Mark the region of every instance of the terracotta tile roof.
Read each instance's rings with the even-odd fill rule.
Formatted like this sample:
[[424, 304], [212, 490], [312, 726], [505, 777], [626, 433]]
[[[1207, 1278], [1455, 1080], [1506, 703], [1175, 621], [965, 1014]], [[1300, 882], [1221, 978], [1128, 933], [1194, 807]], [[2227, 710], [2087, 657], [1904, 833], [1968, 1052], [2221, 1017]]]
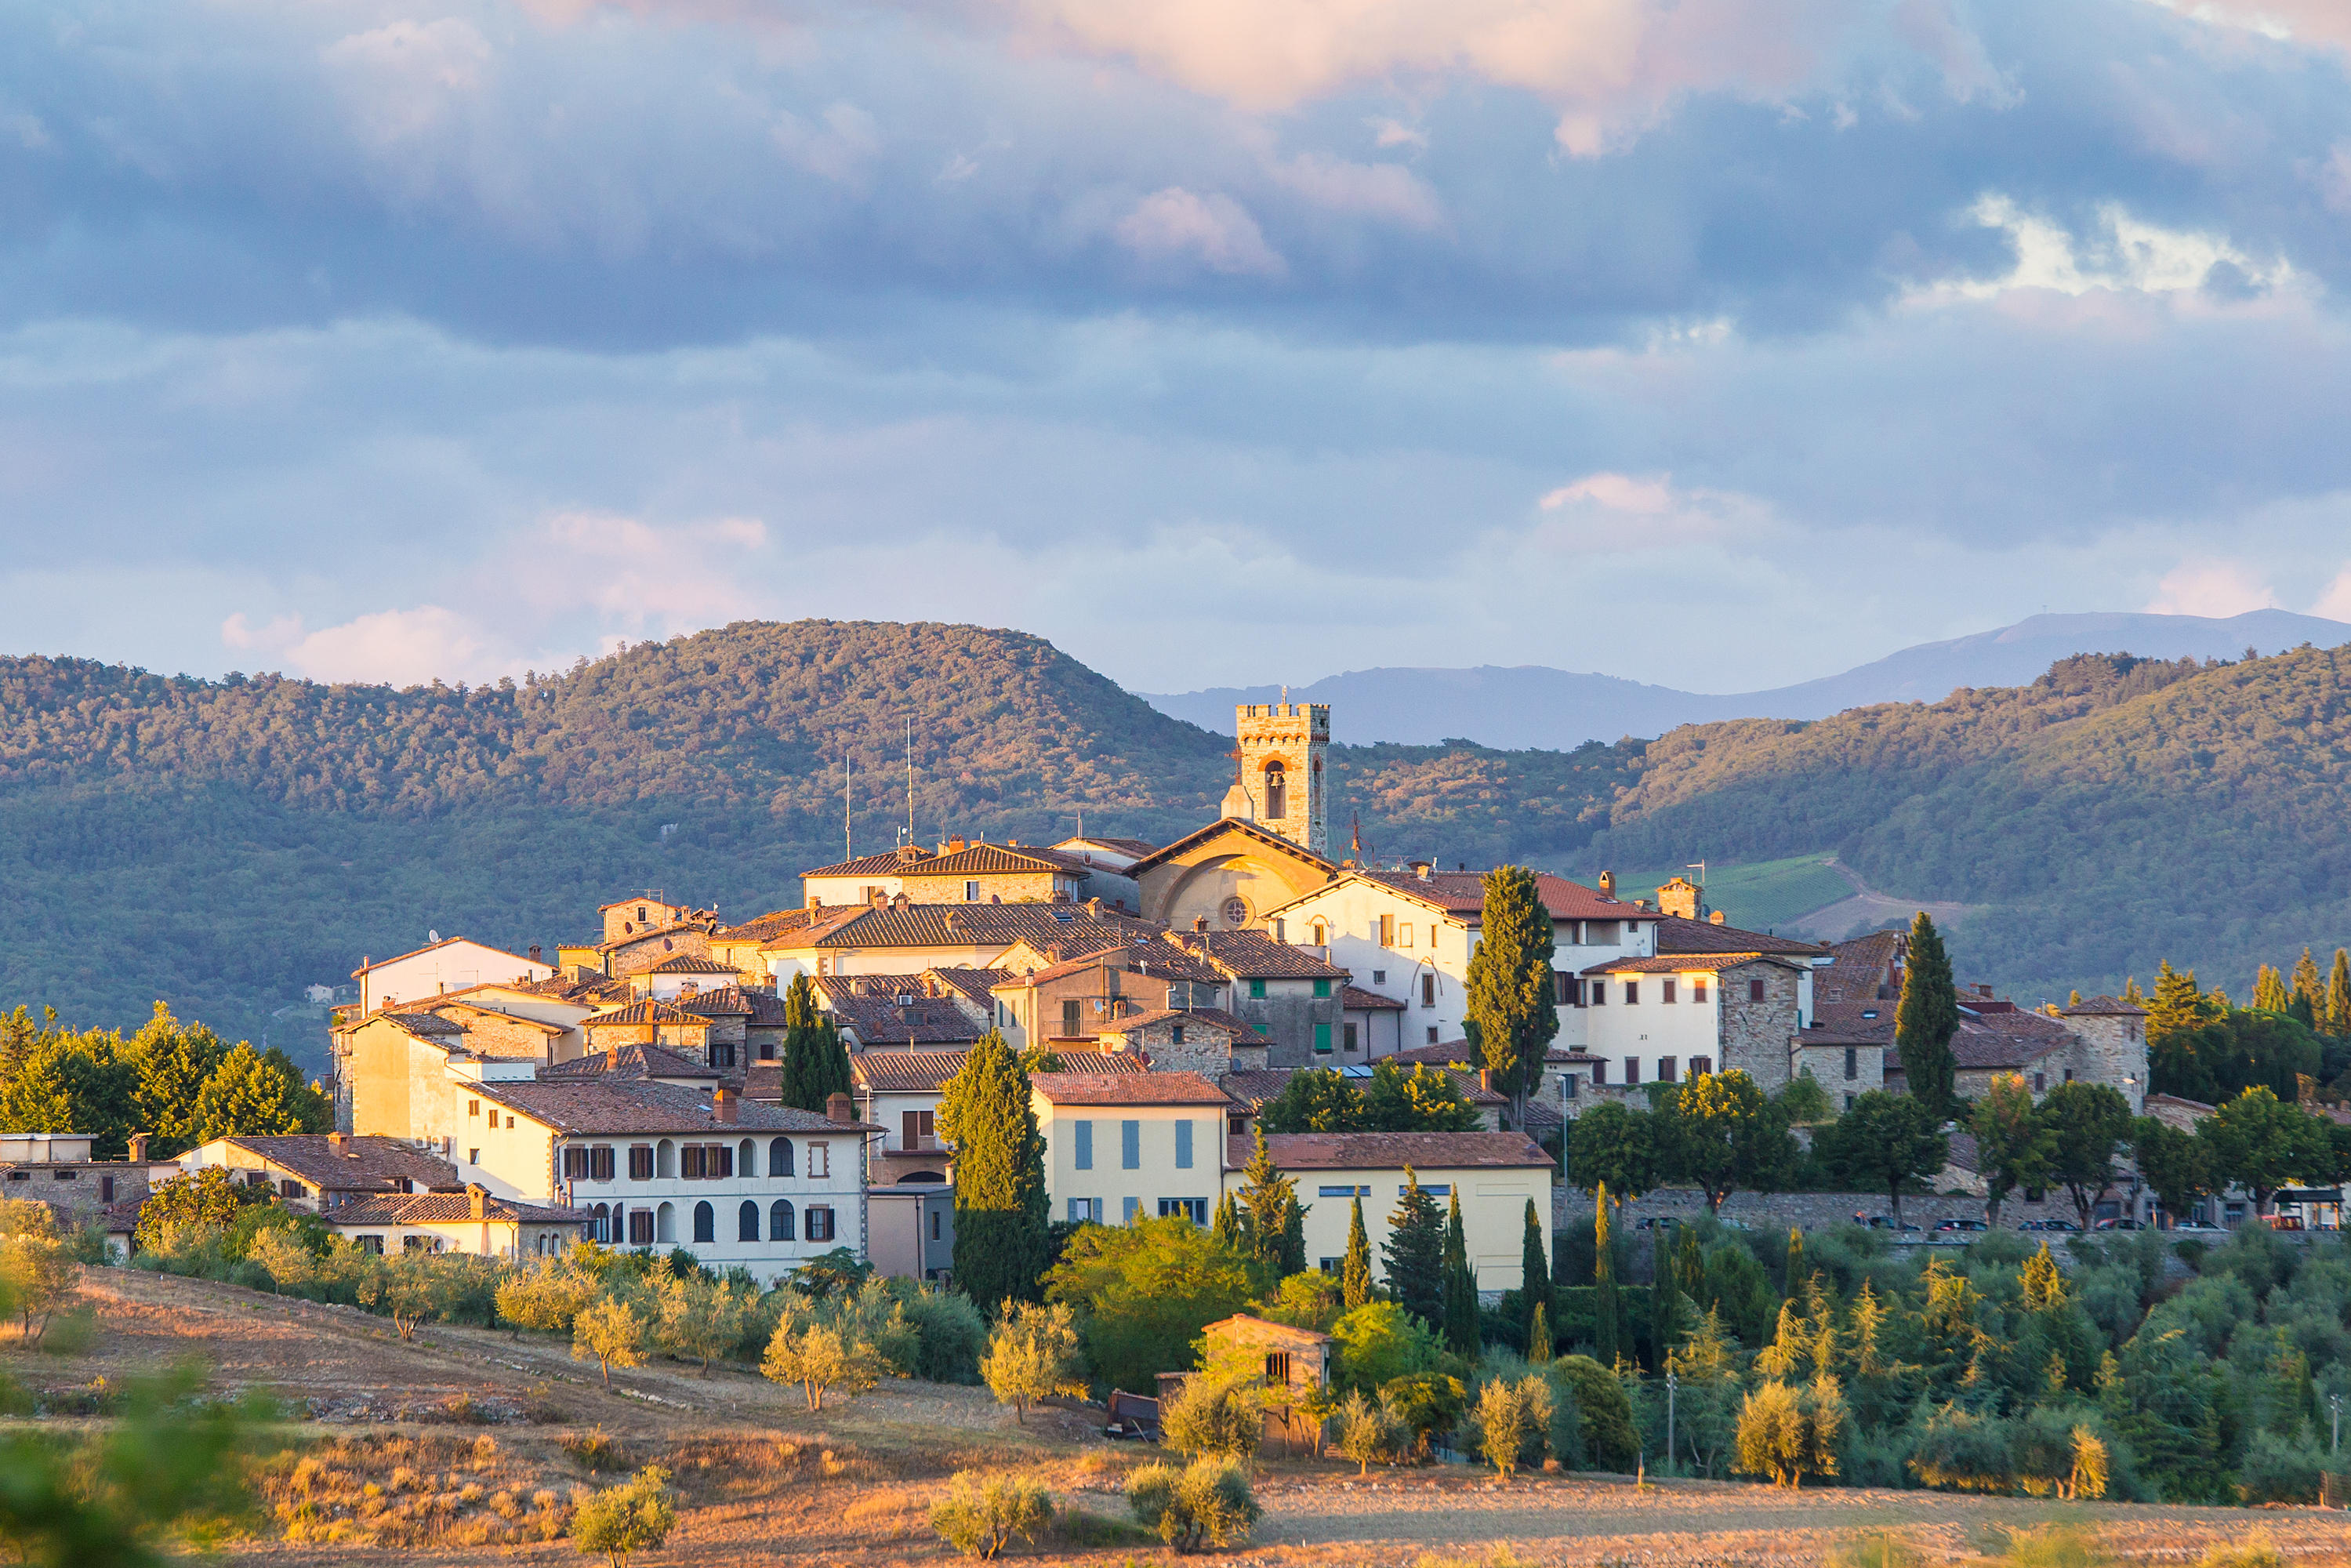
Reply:
[[1229, 1103], [1223, 1092], [1197, 1074], [1189, 1072], [1089, 1073], [1064, 1072], [1030, 1074], [1030, 1083], [1037, 1094], [1054, 1105], [1124, 1105], [1145, 1106], [1196, 1104], [1222, 1106]]
[[770, 912], [734, 925], [724, 926], [712, 934], [714, 940], [732, 942], [765, 941], [789, 931], [804, 927], [818, 913], [804, 907]]
[[1201, 984], [1222, 985], [1227, 977], [1224, 972], [1196, 954], [1157, 935], [1129, 938], [1095, 947], [1024, 976], [999, 981], [998, 986], [1018, 988], [1050, 981], [1103, 966], [1157, 977]]
[[[1358, 871], [1352, 876], [1376, 884], [1450, 915], [1473, 917], [1482, 910], [1483, 873], [1433, 872], [1426, 878], [1408, 871]], [[1583, 884], [1546, 873], [1537, 873], [1537, 894], [1554, 919], [1656, 920], [1658, 916], [1629, 903], [1608, 898]]]
[[542, 1080], [683, 1078], [719, 1080], [724, 1074], [698, 1060], [665, 1048], [639, 1042], [611, 1048], [541, 1069]]
[[1099, 845], [1122, 853], [1131, 854], [1138, 859], [1157, 852], [1158, 846], [1142, 839], [1092, 835], [1076, 841]]
[[1270, 1044], [1249, 1022], [1219, 1009], [1165, 1009], [1102, 1020], [1097, 1033], [1106, 1035], [1144, 1029], [1161, 1022], [1176, 1022], [1225, 1032], [1235, 1046], [1262, 1046]]
[[1406, 1010], [1406, 1004], [1402, 1001], [1351, 985], [1343, 988], [1342, 996], [1343, 1009], [1349, 1010]]
[[[928, 997], [914, 991], [908, 1007], [900, 1008], [894, 992], [842, 994], [831, 997], [829, 1010], [839, 1028], [854, 1033], [858, 1041], [867, 1047], [950, 1044], [974, 1042], [987, 1031], [987, 1026], [974, 1020], [966, 1009], [954, 999]], [[894, 977], [910, 984], [914, 977]]]
[[477, 1086], [481, 1096], [565, 1134], [731, 1134], [738, 1132], [852, 1133], [879, 1131], [862, 1124], [831, 1122], [821, 1114], [742, 1100], [737, 1102], [737, 1120], [732, 1124], [717, 1121], [710, 1096], [698, 1090], [640, 1080], [586, 1079], [485, 1082]]
[[1337, 866], [1304, 847], [1254, 822], [1236, 818], [1222, 818], [1139, 858], [1125, 874], [1135, 877], [1146, 868], [1161, 864], [1223, 833], [1232, 832], [1256, 841], [1267, 848], [1330, 873], [1336, 873]]
[[893, 851], [854, 858], [844, 862], [806, 870], [799, 874], [803, 877], [881, 876], [893, 875], [903, 869], [935, 858], [932, 852], [917, 846], [903, 846]]
[[538, 1030], [548, 1036], [560, 1036], [569, 1032], [569, 1026], [484, 1006], [465, 1000], [455, 993], [434, 998], [423, 1010], [459, 1024], [460, 1029], [470, 1027], [462, 1020], [467, 1016], [512, 1023]]
[[375, 1016], [387, 1019], [413, 1034], [439, 1039], [463, 1035], [465, 1029], [462, 1023], [425, 1011], [402, 1010], [395, 1011], [388, 1009]]
[[1801, 1030], [1796, 1038], [1799, 1047], [1823, 1047], [1827, 1048], [1884, 1046], [1891, 1037], [1891, 1025], [1885, 1033], [1868, 1032], [1847, 1032], [1825, 1026], [1814, 1025]]
[[[1551, 1167], [1553, 1161], [1534, 1142], [1520, 1133], [1372, 1133], [1273, 1134], [1266, 1138], [1270, 1155], [1279, 1169], [1389, 1170], [1411, 1166], [1417, 1171], [1482, 1168]], [[1253, 1155], [1253, 1139], [1236, 1137], [1228, 1140], [1228, 1159], [1233, 1169], [1244, 1167]]]
[[561, 1001], [594, 1008], [616, 997], [625, 998], [631, 992], [626, 979], [598, 976], [583, 981], [574, 981], [558, 975], [547, 979], [507, 988]]
[[[2062, 1030], [2047, 1033], [2037, 1030], [1970, 1027], [1965, 1021], [1949, 1044], [1958, 1069], [1978, 1071], [2023, 1068], [2071, 1044], [2071, 1036]], [[2019, 1018], [2032, 1018], [2038, 1015], [2020, 1014]]]
[[860, 906], [837, 922], [830, 920], [768, 943], [768, 949], [788, 951], [809, 947], [1003, 947], [1025, 937], [1040, 946], [1050, 943], [1102, 946], [1136, 936], [1164, 936], [1160, 927], [1142, 920], [1107, 912], [1098, 916], [1088, 915], [1082, 905], [1038, 904], [909, 904], [902, 907]]
[[729, 1016], [747, 1016], [751, 1025], [758, 1027], [780, 1027], [785, 1021], [785, 1003], [773, 990], [756, 987], [728, 986], [674, 998], [674, 1004], [679, 1010], [706, 1017]]
[[1254, 1111], [1280, 1094], [1300, 1069], [1274, 1069], [1260, 1071], [1240, 1071], [1228, 1073], [1219, 1080], [1219, 1085], [1229, 1099]]
[[682, 1009], [671, 1003], [649, 997], [590, 1016], [581, 1022], [582, 1029], [594, 1030], [601, 1027], [657, 1024], [708, 1026], [709, 1019]]
[[[852, 1075], [870, 1091], [881, 1092], [935, 1092], [960, 1071], [968, 1052], [961, 1051], [869, 1050], [852, 1055]], [[1143, 1074], [1148, 1068], [1143, 1058], [1132, 1054], [1057, 1051], [1064, 1072], [1090, 1075]]]
[[968, 844], [965, 849], [940, 853], [905, 869], [904, 875], [920, 877], [1058, 872], [1065, 874], [1082, 875], [1088, 868], [1081, 856], [1050, 849], [1006, 847], [981, 841]]
[[1322, 978], [1345, 980], [1351, 972], [1317, 956], [1313, 949], [1293, 946], [1259, 929], [1218, 932], [1176, 932], [1174, 941], [1208, 959], [1226, 974], [1237, 978]]
[[584, 1225], [593, 1218], [589, 1210], [528, 1204], [486, 1195], [481, 1216], [473, 1214], [471, 1194], [461, 1192], [406, 1196], [371, 1196], [324, 1210], [321, 1217], [329, 1226], [340, 1229], [369, 1227], [489, 1221], [551, 1225]]
[[693, 955], [678, 955], [661, 961], [643, 972], [652, 974], [723, 974], [731, 976], [737, 973], [734, 967], [707, 957]]
[[1531, 1099], [1524, 1109], [1527, 1129], [1530, 1133], [1540, 1134], [1564, 1128], [1565, 1119], [1560, 1108], [1546, 1101]]
[[1831, 955], [1825, 945], [1749, 931], [1733, 926], [1669, 915], [1657, 918], [1655, 946], [1658, 953], [1687, 954], [1743, 952], [1750, 953], [1780, 953], [1826, 957]]
[[2103, 995], [2061, 1009], [2061, 1016], [2106, 1016], [2146, 1017], [2145, 1009], [2136, 1005]]
[[1405, 1049], [1382, 1058], [1408, 1065], [1482, 1065], [1482, 1057], [1479, 1051], [1470, 1047], [1465, 1037], [1452, 1040]]
[[1588, 976], [1616, 974], [1648, 974], [1717, 973], [1760, 962], [1801, 970], [1810, 967], [1800, 956], [1780, 953], [1747, 952], [1689, 952], [1607, 961], [1588, 967], [1580, 973]]
[[235, 1135], [228, 1142], [327, 1191], [397, 1191], [404, 1179], [423, 1187], [461, 1186], [455, 1166], [446, 1159], [398, 1139], [379, 1135], [348, 1136], [338, 1142], [329, 1134]]
[[1887, 1044], [1893, 1040], [1897, 1005], [1895, 1001], [1874, 1000], [1815, 1001], [1813, 1027], [1834, 1031], [1840, 1035]]
[[952, 990], [984, 1010], [993, 1011], [992, 987], [1009, 977], [1008, 972], [992, 968], [960, 967], [935, 967], [925, 971], [922, 979], [935, 982], [944, 991]]
[[1814, 989], [1817, 1002], [1891, 1000], [1880, 992], [1891, 988], [1893, 972], [1907, 938], [1902, 932], [1882, 931], [1828, 946], [1833, 964], [1814, 970]]

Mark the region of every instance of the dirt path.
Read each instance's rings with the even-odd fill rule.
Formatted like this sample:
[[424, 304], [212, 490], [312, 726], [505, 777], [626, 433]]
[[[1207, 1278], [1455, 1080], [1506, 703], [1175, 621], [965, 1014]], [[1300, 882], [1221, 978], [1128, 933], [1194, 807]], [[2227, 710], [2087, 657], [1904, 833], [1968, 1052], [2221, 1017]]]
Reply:
[[1826, 905], [1785, 925], [1789, 935], [1817, 940], [1841, 940], [1859, 930], [1875, 929], [1892, 918], [1907, 923], [1922, 909], [1942, 926], [1990, 906], [1896, 897], [1876, 891], [1835, 855], [1828, 856], [1823, 862], [1851, 884], [1855, 895]]

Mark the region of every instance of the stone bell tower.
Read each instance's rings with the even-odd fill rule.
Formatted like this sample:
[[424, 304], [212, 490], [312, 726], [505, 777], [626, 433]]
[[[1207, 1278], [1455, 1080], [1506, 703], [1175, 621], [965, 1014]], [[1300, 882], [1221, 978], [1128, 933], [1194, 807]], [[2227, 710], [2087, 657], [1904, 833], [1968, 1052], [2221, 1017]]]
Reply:
[[1284, 703], [1237, 706], [1238, 778], [1225, 797], [1224, 814], [1254, 821], [1320, 856], [1328, 856], [1328, 789], [1329, 706]]

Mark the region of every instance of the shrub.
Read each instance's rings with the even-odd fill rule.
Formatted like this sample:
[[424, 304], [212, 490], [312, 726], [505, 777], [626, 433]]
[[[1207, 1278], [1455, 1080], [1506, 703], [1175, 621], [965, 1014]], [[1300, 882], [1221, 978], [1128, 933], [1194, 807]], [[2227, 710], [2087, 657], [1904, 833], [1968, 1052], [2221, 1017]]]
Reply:
[[1017, 1421], [1023, 1421], [1030, 1402], [1054, 1395], [1081, 1396], [1086, 1392], [1072, 1309], [1064, 1301], [1048, 1305], [1007, 1301], [1001, 1321], [991, 1337], [979, 1370], [998, 1402], [1014, 1405]]
[[1338, 1450], [1346, 1458], [1359, 1463], [1359, 1475], [1368, 1475], [1368, 1464], [1374, 1459], [1389, 1459], [1398, 1452], [1406, 1430], [1389, 1405], [1367, 1399], [1361, 1390], [1352, 1390], [1334, 1413]]
[[1839, 1472], [1836, 1447], [1843, 1434], [1844, 1410], [1834, 1380], [1825, 1377], [1804, 1390], [1776, 1380], [1763, 1383], [1747, 1395], [1737, 1429], [1738, 1469], [1744, 1473], [1766, 1476], [1775, 1484], [1796, 1488], [1805, 1476], [1830, 1477]]
[[1550, 1412], [1547, 1387], [1541, 1378], [1531, 1375], [1516, 1383], [1497, 1376], [1481, 1386], [1476, 1412], [1481, 1454], [1505, 1481], [1510, 1478], [1531, 1446], [1539, 1458], [1548, 1427]]
[[1570, 1393], [1579, 1423], [1579, 1437], [1585, 1461], [1599, 1469], [1622, 1472], [1631, 1470], [1639, 1459], [1640, 1445], [1628, 1395], [1614, 1375], [1590, 1357], [1573, 1355], [1555, 1359], [1546, 1369], [1546, 1375]]
[[983, 1481], [969, 1471], [954, 1475], [950, 1495], [934, 1505], [929, 1522], [941, 1537], [967, 1557], [994, 1559], [1015, 1537], [1032, 1543], [1051, 1522], [1052, 1511], [1049, 1497], [1040, 1485], [1017, 1478], [995, 1478]]
[[1247, 1459], [1255, 1454], [1262, 1440], [1265, 1404], [1262, 1395], [1249, 1377], [1227, 1368], [1210, 1368], [1192, 1375], [1162, 1410], [1161, 1424], [1165, 1446], [1187, 1456], [1216, 1455]]
[[632, 1552], [663, 1545], [675, 1523], [675, 1511], [665, 1486], [670, 1473], [659, 1466], [650, 1466], [627, 1483], [597, 1493], [580, 1506], [573, 1522], [573, 1535], [580, 1553], [604, 1552], [614, 1568], [620, 1568]]
[[2209, 1550], [2199, 1561], [2199, 1568], [2287, 1568], [2287, 1560], [2266, 1531], [2255, 1531], [2235, 1545], [2217, 1544]]
[[1240, 1463], [1228, 1458], [1204, 1458], [1181, 1469], [1164, 1462], [1143, 1466], [1130, 1476], [1125, 1491], [1129, 1504], [1138, 1521], [1179, 1552], [1194, 1552], [1205, 1544], [1226, 1548], [1245, 1540], [1262, 1511], [1254, 1500]]
[[904, 1296], [901, 1303], [905, 1317], [919, 1339], [913, 1370], [915, 1376], [935, 1383], [971, 1384], [980, 1380], [980, 1359], [988, 1340], [988, 1325], [968, 1296], [959, 1291], [944, 1291], [915, 1288]]
[[1337, 1320], [1330, 1331], [1337, 1349], [1338, 1381], [1368, 1391], [1398, 1379], [1434, 1369], [1439, 1351], [1435, 1338], [1423, 1324], [1393, 1301], [1373, 1301], [1348, 1312]]
[[1458, 1378], [1434, 1372], [1396, 1378], [1380, 1385], [1380, 1402], [1401, 1425], [1413, 1448], [1424, 1448], [1436, 1434], [1452, 1431], [1467, 1407], [1467, 1390]]
[[2264, 1431], [2255, 1433], [2239, 1467], [2239, 1490], [2247, 1503], [2280, 1502], [2299, 1503], [2315, 1501], [2325, 1455], [2315, 1446]]

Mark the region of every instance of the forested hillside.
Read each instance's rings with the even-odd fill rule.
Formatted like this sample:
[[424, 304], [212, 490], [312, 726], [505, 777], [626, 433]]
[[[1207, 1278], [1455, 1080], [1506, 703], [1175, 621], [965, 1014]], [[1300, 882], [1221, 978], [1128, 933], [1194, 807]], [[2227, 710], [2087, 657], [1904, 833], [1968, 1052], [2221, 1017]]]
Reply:
[[[318, 1019], [277, 1015], [308, 983], [341, 981], [361, 956], [406, 951], [434, 929], [517, 946], [580, 935], [603, 898], [651, 886], [741, 915], [798, 901], [797, 871], [840, 855], [845, 754], [855, 847], [887, 848], [906, 818], [906, 721], [913, 720], [916, 832], [1046, 841], [1086, 829], [1163, 840], [1207, 821], [1228, 779], [1228, 740], [1161, 715], [1036, 637], [965, 626], [812, 622], [737, 624], [484, 689], [327, 686], [266, 676], [205, 683], [64, 659], [0, 659], [0, 858], [15, 896], [0, 903], [0, 1001], [54, 1005], [75, 1026], [140, 1026], [157, 998], [223, 1031], [308, 1054], [321, 1038]], [[2026, 999], [2149, 977], [2159, 956], [2239, 988], [2257, 964], [2351, 938], [2345, 662], [2351, 652], [2303, 651], [2223, 666], [2098, 657], [2067, 660], [2034, 685], [1856, 710], [1815, 724], [1744, 721], [1565, 753], [1441, 746], [1338, 747], [1334, 759], [1334, 851], [1355, 817], [1374, 854], [1479, 865], [1509, 859], [1564, 870], [1759, 860], [1829, 850], [1889, 894], [1991, 905], [1954, 933], [1963, 975], [1998, 979]]]

